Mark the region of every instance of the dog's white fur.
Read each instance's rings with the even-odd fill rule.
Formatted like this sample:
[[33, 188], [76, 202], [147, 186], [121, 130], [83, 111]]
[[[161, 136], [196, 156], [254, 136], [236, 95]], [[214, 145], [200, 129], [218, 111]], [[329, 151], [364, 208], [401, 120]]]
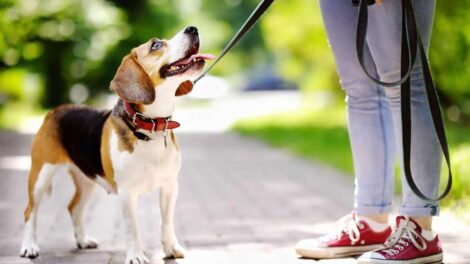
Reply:
[[[163, 136], [161, 131], [150, 133], [148, 131], [138, 130], [154, 139], [149, 141], [138, 141], [134, 147], [133, 152], [122, 151], [118, 149], [118, 135], [113, 131], [111, 137], [110, 150], [114, 173], [114, 179], [117, 184], [124, 222], [127, 250], [126, 263], [149, 263], [148, 259], [144, 253], [137, 225], [136, 212], [137, 199], [139, 195], [156, 190], [160, 187], [161, 230], [163, 251], [167, 257], [184, 257], [184, 251], [178, 242], [174, 228], [174, 216], [175, 204], [178, 193], [178, 184], [177, 179], [181, 166], [181, 155], [171, 138], [167, 138], [167, 148], [163, 142]], [[83, 198], [71, 213], [78, 246], [82, 248], [96, 247], [98, 242], [85, 233], [83, 214], [84, 210], [96, 183], [103, 185], [103, 181], [94, 183], [88, 178], [73, 164], [44, 164], [40, 172], [34, 191], [35, 205], [29, 218], [25, 225], [24, 237], [21, 249], [22, 254], [27, 257], [33, 257], [38, 255], [39, 249], [36, 243], [36, 224], [37, 210], [43, 194], [50, 188], [53, 176], [59, 167], [64, 166], [68, 167], [75, 183], [81, 186]], [[189, 70], [182, 74], [166, 78], [164, 82], [155, 87], [156, 97], [154, 103], [144, 106], [144, 114], [153, 117], [162, 117], [171, 116], [175, 109], [175, 92], [181, 82], [196, 77], [198, 73], [202, 70]], [[168, 52], [158, 60], [165, 60], [171, 62], [183, 58], [190, 42], [187, 36], [181, 31], [168, 42]], [[105, 184], [106, 190], [111, 189]]]

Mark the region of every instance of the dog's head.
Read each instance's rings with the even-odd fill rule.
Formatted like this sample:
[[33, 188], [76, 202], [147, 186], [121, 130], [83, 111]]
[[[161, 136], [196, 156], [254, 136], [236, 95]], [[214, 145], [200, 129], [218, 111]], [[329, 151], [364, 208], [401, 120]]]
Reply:
[[188, 93], [192, 90], [192, 83], [188, 81], [202, 72], [206, 60], [214, 58], [209, 54], [198, 54], [200, 42], [197, 28], [190, 26], [178, 33], [171, 40], [162, 40], [154, 38], [135, 48], [124, 58], [113, 79], [110, 85], [110, 89], [114, 91], [123, 99], [132, 103], [141, 104], [151, 104], [155, 99], [155, 89], [171, 89], [174, 94], [178, 96]]

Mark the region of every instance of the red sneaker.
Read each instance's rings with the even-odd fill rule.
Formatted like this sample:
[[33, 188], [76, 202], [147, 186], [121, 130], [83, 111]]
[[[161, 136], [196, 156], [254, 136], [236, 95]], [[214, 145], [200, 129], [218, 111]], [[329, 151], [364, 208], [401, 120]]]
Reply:
[[383, 244], [390, 235], [391, 233], [391, 228], [387, 225], [380, 231], [374, 231], [367, 222], [362, 220], [358, 221], [354, 213], [355, 212], [340, 219], [339, 223], [341, 223], [340, 228], [336, 231], [316, 239], [309, 239], [299, 241], [296, 246], [296, 252], [301, 256], [307, 258], [319, 259], [328, 258], [339, 258], [359, 255], [363, 253], [383, 247]]
[[438, 263], [442, 263], [443, 258], [442, 249], [437, 235], [432, 238], [427, 239], [423, 236], [423, 232], [420, 226], [413, 220], [406, 216], [398, 216], [396, 219], [396, 223], [397, 227], [392, 235], [387, 240], [385, 243], [385, 248], [363, 254], [358, 260], [358, 263], [378, 263], [382, 264], [401, 263], [412, 264], [427, 263], [431, 264]]

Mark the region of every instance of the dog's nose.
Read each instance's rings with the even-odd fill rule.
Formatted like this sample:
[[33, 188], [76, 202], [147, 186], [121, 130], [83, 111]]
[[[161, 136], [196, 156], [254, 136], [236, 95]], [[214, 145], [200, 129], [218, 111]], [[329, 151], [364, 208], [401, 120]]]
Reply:
[[197, 28], [193, 26], [191, 26], [187, 27], [184, 31], [184, 33], [189, 34], [197, 34], [198, 32]]

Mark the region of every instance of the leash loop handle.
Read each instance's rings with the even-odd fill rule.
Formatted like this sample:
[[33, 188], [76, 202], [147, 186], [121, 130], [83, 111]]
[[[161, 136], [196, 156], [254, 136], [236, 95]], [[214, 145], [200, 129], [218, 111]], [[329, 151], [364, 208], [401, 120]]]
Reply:
[[[416, 21], [412, 5], [410, 0], [402, 0], [402, 36], [401, 47], [402, 51], [401, 58], [401, 79], [395, 82], [389, 83], [385, 83], [376, 79], [367, 72], [363, 59], [363, 49], [367, 28], [367, 5], [364, 0], [361, 0], [359, 12], [357, 34], [356, 47], [360, 63], [366, 74], [374, 83], [388, 87], [401, 85], [401, 102], [403, 163], [406, 180], [411, 189], [417, 196], [426, 201], [433, 202], [437, 202], [443, 199], [450, 193], [452, 185], [452, 176], [449, 149], [437, 91], [434, 85], [424, 46], [416, 26]], [[419, 52], [427, 97], [431, 112], [435, 132], [445, 159], [448, 170], [448, 179], [447, 184], [443, 192], [436, 198], [431, 198], [427, 196], [421, 191], [412, 177], [411, 164], [411, 130], [412, 126], [411, 119], [411, 72], [414, 66], [418, 52]]]
[[225, 47], [215, 61], [208, 67], [204, 70], [202, 74], [193, 81], [194, 84], [202, 78], [222, 59], [239, 41], [253, 26], [275, 0], [262, 0], [254, 10], [249, 17], [238, 31]]
[[[360, 0], [359, 4], [359, 8], [357, 24], [356, 41], [356, 45], [357, 55], [359, 63], [367, 77], [375, 83], [387, 87], [392, 87], [400, 85], [404, 83], [409, 77], [412, 71], [413, 67], [416, 57], [416, 53], [412, 53], [408, 54], [410, 63], [405, 75], [398, 80], [393, 82], [385, 82], [378, 79], [368, 72], [366, 65], [364, 61], [364, 47], [367, 33], [368, 21], [368, 7], [370, 4], [368, 0]], [[414, 20], [409, 20], [407, 16], [403, 16], [402, 27], [402, 39], [406, 39], [406, 42], [408, 50], [411, 50], [411, 39], [414, 34], [413, 34], [416, 30], [416, 25]]]

